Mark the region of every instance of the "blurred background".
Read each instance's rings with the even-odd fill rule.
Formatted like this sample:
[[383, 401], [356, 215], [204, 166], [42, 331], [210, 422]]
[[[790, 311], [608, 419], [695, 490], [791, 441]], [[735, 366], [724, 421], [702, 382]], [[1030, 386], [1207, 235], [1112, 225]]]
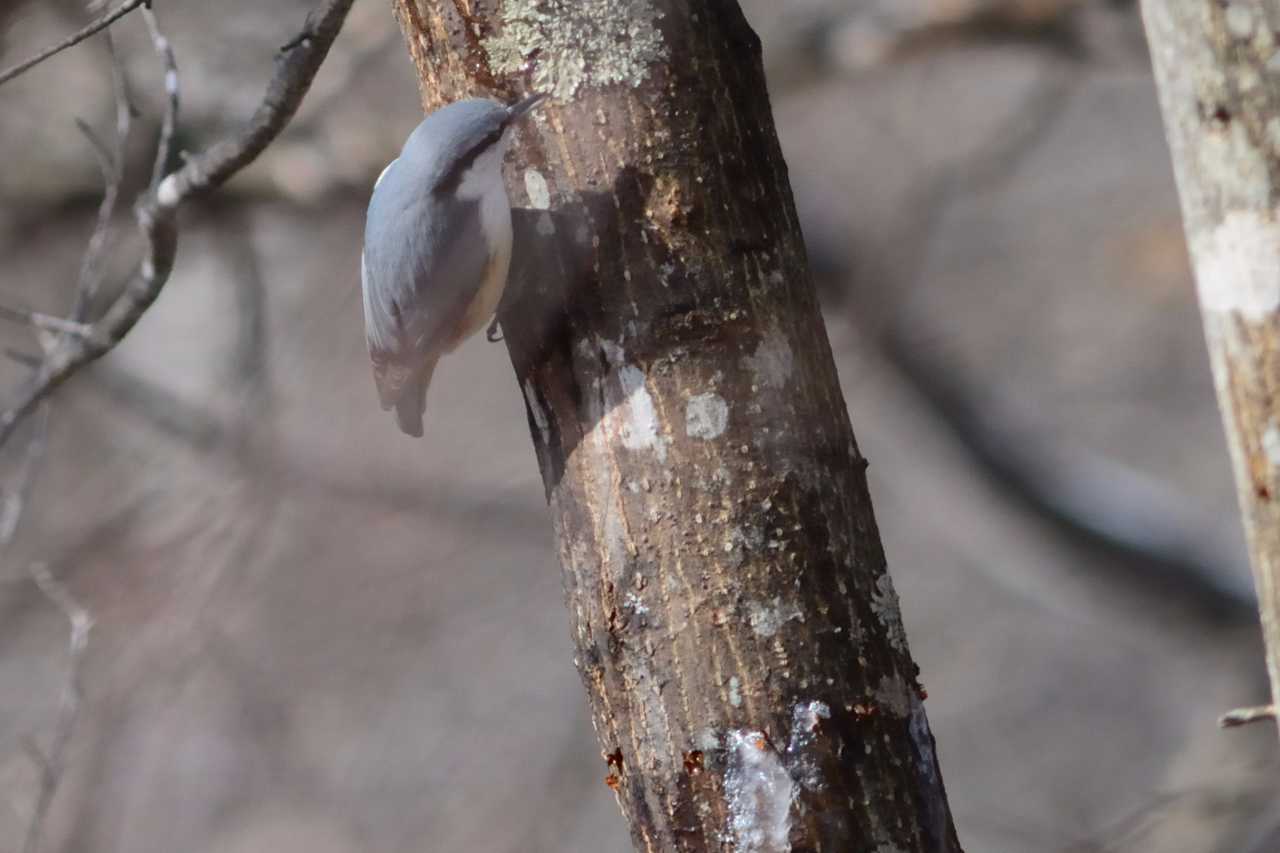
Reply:
[[[58, 394], [49, 414], [50, 439], [0, 578], [0, 851], [17, 853], [42, 785], [36, 753], [48, 751], [69, 669], [67, 617], [28, 577], [31, 563], [43, 563], [96, 620], [82, 663], [84, 695], [41, 849], [69, 853], [437, 851], [630, 851], [574, 668], [547, 512], [521, 400], [502, 347], [475, 338], [436, 375], [425, 441], [404, 440], [376, 404], [365, 356], [357, 277], [364, 208], [373, 180], [421, 116], [415, 78], [386, 2], [360, 2], [288, 134], [222, 192], [185, 210], [177, 268], [160, 300], [121, 347]], [[1280, 850], [1275, 728], [1217, 729], [1218, 713], [1267, 699], [1248, 571], [1137, 5], [1116, 0], [750, 0], [742, 4], [763, 41], [775, 112], [855, 430], [870, 467], [872, 495], [922, 678], [959, 835], [973, 853], [1132, 851], [1247, 853]], [[97, 168], [73, 117], [109, 132], [112, 119], [107, 53], [97, 39], [0, 88], [0, 302], [65, 314], [101, 190]], [[194, 150], [239, 124], [257, 104], [276, 49], [300, 28], [308, 1], [156, 4], [181, 64], [181, 146]], [[136, 14], [114, 28], [140, 108], [130, 166], [141, 181], [155, 135], [162, 73]], [[83, 25], [84, 5], [71, 0], [0, 4], [0, 66]], [[109, 268], [125, 270], [136, 246], [124, 204]], [[29, 330], [7, 326], [0, 346], [38, 354]], [[26, 437], [19, 433], [0, 462], [9, 477], [19, 468]], [[13, 388], [25, 368], [0, 364], [0, 387]]]

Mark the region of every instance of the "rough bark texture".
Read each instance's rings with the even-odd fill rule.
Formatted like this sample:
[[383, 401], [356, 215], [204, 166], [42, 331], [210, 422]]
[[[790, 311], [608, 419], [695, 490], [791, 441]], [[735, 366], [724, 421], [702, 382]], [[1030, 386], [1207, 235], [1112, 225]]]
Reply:
[[1224, 419], [1258, 594], [1274, 705], [1280, 698], [1280, 309], [1280, 223], [1277, 218], [1280, 195], [1280, 4], [1270, 1], [1143, 0], [1143, 12], [1180, 196], [1218, 397]]
[[499, 316], [520, 386], [556, 527], [576, 650], [608, 773], [639, 849], [653, 851], [956, 851], [957, 844], [917, 680], [870, 505], [863, 459], [855, 443], [814, 292], [768, 101], [757, 39], [734, 1], [690, 4], [653, 0], [396, 0], [428, 110], [460, 97], [486, 95], [508, 100], [532, 88], [556, 94], [523, 131], [514, 160], [517, 245], [508, 298]]

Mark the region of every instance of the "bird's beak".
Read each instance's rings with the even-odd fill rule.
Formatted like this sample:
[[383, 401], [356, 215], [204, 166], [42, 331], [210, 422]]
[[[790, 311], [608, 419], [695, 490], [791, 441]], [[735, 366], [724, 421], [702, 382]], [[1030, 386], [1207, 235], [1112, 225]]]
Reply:
[[508, 107], [508, 123], [512, 123], [528, 112], [540, 102], [547, 97], [550, 93], [543, 92], [530, 95]]

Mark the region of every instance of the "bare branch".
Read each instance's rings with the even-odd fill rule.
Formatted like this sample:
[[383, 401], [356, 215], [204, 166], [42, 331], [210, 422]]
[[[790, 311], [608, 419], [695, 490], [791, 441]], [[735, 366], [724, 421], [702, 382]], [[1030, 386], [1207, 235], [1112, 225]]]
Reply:
[[0, 304], [0, 319], [3, 319], [30, 325], [43, 331], [84, 337], [92, 334], [93, 330], [91, 325], [29, 310], [10, 307]]
[[[47, 432], [47, 395], [80, 367], [101, 356], [119, 342], [154, 301], [170, 275], [176, 251], [176, 210], [186, 198], [216, 187], [256, 157], [279, 133], [292, 117], [343, 24], [353, 0], [331, 0], [315, 24], [310, 17], [300, 39], [277, 58], [277, 66], [262, 103], [243, 132], [214, 146], [165, 179], [164, 174], [171, 159], [180, 85], [173, 50], [148, 6], [143, 11], [154, 49], [163, 61], [166, 102], [149, 188], [136, 207], [137, 223], [149, 246], [133, 278], [96, 323], [85, 322], [102, 277], [101, 258], [123, 178], [126, 145], [133, 113], [124, 72], [108, 33], [117, 121], [114, 146], [110, 149], [86, 123], [77, 122], [92, 146], [104, 178], [104, 194], [79, 272], [75, 302], [69, 319], [0, 306], [0, 316], [24, 321], [47, 333], [41, 341], [45, 353], [19, 391], [16, 403], [0, 415], [0, 446], [9, 438], [19, 422], [35, 408], [42, 412], [14, 483], [0, 502], [0, 550], [13, 540], [34, 471], [44, 451]], [[48, 752], [33, 746], [31, 752], [40, 772], [40, 788], [22, 848], [23, 853], [37, 853], [50, 806], [64, 776], [67, 749], [81, 710], [82, 661], [93, 620], [43, 564], [31, 567], [36, 584], [70, 621], [70, 673], [61, 698]], [[145, 1], [131, 0], [42, 58], [84, 40]], [[40, 62], [40, 57], [0, 78], [1, 82]]]
[[32, 578], [41, 591], [61, 610], [70, 623], [69, 647], [68, 651], [70, 672], [60, 701], [52, 740], [48, 752], [39, 756], [37, 763], [41, 770], [41, 786], [22, 849], [23, 853], [37, 853], [46, 815], [61, 781], [65, 765], [66, 750], [80, 712], [82, 689], [82, 662], [92, 624], [89, 612], [75, 600], [65, 586], [52, 575], [44, 564], [36, 563], [31, 568]]
[[281, 53], [286, 53], [303, 44], [312, 37], [312, 31], [314, 24], [313, 15], [310, 11], [307, 15], [303, 28], [294, 36], [280, 46], [278, 50]]
[[[129, 97], [125, 74], [109, 31], [103, 32], [110, 58], [116, 117], [114, 144], [110, 149], [85, 121], [76, 122], [93, 149], [104, 179], [104, 194], [80, 267], [71, 320], [0, 307], [0, 313], [10, 318], [25, 319], [38, 329], [58, 335], [42, 342], [46, 356], [62, 342], [92, 332], [92, 326], [83, 322], [102, 277], [99, 264], [123, 179], [125, 150], [134, 110]], [[64, 774], [66, 749], [78, 719], [81, 701], [81, 662], [92, 623], [87, 611], [76, 603], [67, 590], [40, 564], [30, 569], [36, 585], [62, 610], [70, 622], [69, 659], [70, 672], [62, 694], [50, 748], [46, 755], [32, 739], [25, 744], [40, 772], [40, 786], [22, 850], [26, 853], [38, 853], [48, 811]], [[15, 536], [37, 468], [46, 450], [48, 434], [48, 402], [39, 405], [39, 416], [13, 482], [6, 488], [0, 508], [0, 553], [8, 549]], [[34, 369], [43, 370], [46, 361], [40, 358]]]
[[331, 60], [323, 80], [318, 80], [309, 93], [309, 116], [301, 127], [308, 133], [320, 132], [319, 125], [323, 118], [331, 112], [335, 103], [350, 94], [354, 82], [403, 41], [403, 35], [394, 27], [381, 37], [372, 38], [368, 35], [355, 32], [349, 33], [357, 42], [353, 48], [349, 43], [338, 64]]
[[277, 55], [275, 71], [259, 106], [244, 129], [187, 160], [183, 167], [164, 178], [143, 197], [136, 209], [137, 222], [148, 248], [132, 278], [87, 335], [65, 338], [48, 354], [43, 364], [19, 389], [7, 408], [0, 415], [0, 446], [8, 439], [19, 422], [44, 398], [80, 368], [102, 356], [124, 338], [159, 295], [172, 271], [177, 245], [176, 210], [184, 201], [216, 188], [256, 158], [276, 138], [295, 113], [338, 34], [354, 0], [329, 0], [291, 47]]
[[13, 540], [29, 494], [39, 462], [43, 459], [47, 444], [48, 406], [43, 404], [40, 408], [31, 436], [17, 470], [0, 498], [0, 555], [7, 551]]
[[37, 368], [44, 361], [42, 357], [23, 352], [13, 347], [5, 347], [3, 351], [4, 356], [18, 364], [33, 368]]
[[99, 168], [105, 179], [109, 181], [115, 167], [111, 151], [95, 130], [83, 119], [76, 117], [73, 121], [89, 143], [98, 162]]
[[8, 82], [55, 55], [84, 41], [108, 27], [116, 21], [145, 4], [150, 0], [125, 0], [119, 7], [97, 19], [72, 35], [42, 51], [38, 54], [0, 73], [0, 86]]
[[95, 149], [104, 180], [104, 194], [99, 206], [94, 228], [84, 254], [78, 276], [76, 296], [70, 314], [71, 319], [78, 322], [84, 321], [102, 280], [101, 256], [105, 248], [110, 222], [115, 213], [124, 172], [124, 163], [127, 143], [135, 110], [129, 91], [124, 69], [109, 30], [103, 33], [110, 59], [113, 94], [116, 112], [116, 127], [113, 147], [109, 150], [86, 123], [77, 120], [77, 124]]
[[164, 64], [164, 86], [166, 101], [153, 169], [153, 173], [149, 187], [153, 192], [158, 186], [172, 155], [172, 144], [179, 104], [179, 81], [177, 67], [171, 43], [160, 29], [154, 13], [149, 7], [145, 7], [142, 13], [147, 25], [153, 44], [153, 48]]
[[220, 141], [189, 161], [182, 169], [168, 176], [157, 189], [151, 203], [157, 212], [172, 208], [189, 197], [217, 187], [251, 162], [275, 139], [295, 113], [342, 25], [354, 0], [329, 0], [316, 19], [276, 57], [276, 69], [261, 103], [243, 131], [234, 137]]
[[1235, 709], [1227, 712], [1220, 716], [1219, 721], [1220, 727], [1225, 728], [1237, 727], [1264, 720], [1276, 720], [1277, 714], [1275, 706], [1265, 706]]
[[[1274, 436], [1280, 416], [1280, 376], [1275, 369], [1275, 354], [1280, 343], [1274, 294], [1277, 246], [1280, 236], [1275, 219], [1275, 188], [1280, 185], [1280, 153], [1266, 131], [1280, 122], [1280, 90], [1271, 84], [1254, 93], [1248, 86], [1230, 86], [1203, 102], [1210, 80], [1262, 78], [1275, 70], [1274, 50], [1242, 36], [1234, 14], [1205, 14], [1205, 5], [1195, 0], [1143, 0], [1141, 7], [1194, 273], [1214, 384], [1222, 413], [1258, 600], [1272, 706], [1280, 706], [1280, 505], [1280, 475], [1275, 464]], [[1232, 155], [1217, 163], [1209, 153], [1218, 150], [1225, 133], [1230, 133]]]

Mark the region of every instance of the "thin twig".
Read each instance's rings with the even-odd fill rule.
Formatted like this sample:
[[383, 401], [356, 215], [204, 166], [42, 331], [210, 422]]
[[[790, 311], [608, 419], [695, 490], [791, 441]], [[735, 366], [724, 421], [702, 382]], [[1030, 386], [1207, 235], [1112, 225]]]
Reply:
[[26, 324], [38, 329], [49, 332], [83, 337], [92, 334], [93, 329], [91, 325], [29, 310], [16, 308], [0, 304], [0, 319]]
[[353, 0], [328, 0], [307, 30], [310, 35], [290, 50], [276, 55], [276, 68], [261, 103], [244, 129], [188, 159], [181, 168], [163, 178], [138, 203], [135, 215], [147, 248], [137, 270], [100, 319], [93, 322], [91, 335], [63, 338], [32, 377], [23, 383], [6, 409], [0, 413], [0, 447], [6, 442], [22, 419], [42, 400], [83, 366], [99, 358], [122, 340], [156, 299], [171, 274], [176, 253], [177, 234], [176, 215], [178, 206], [191, 198], [218, 187], [253, 160], [279, 135], [296, 111], [342, 27]]
[[83, 119], [76, 117], [73, 122], [89, 143], [98, 162], [99, 168], [106, 180], [110, 181], [115, 165], [111, 151], [93, 128]]
[[82, 690], [82, 662], [93, 622], [88, 611], [75, 600], [65, 586], [52, 575], [44, 564], [36, 563], [31, 568], [32, 578], [41, 591], [61, 610], [70, 623], [69, 648], [69, 673], [58, 708], [52, 740], [48, 752], [40, 756], [41, 785], [22, 849], [23, 853], [37, 853], [46, 815], [61, 781], [65, 766], [66, 750], [80, 713]]
[[32, 368], [38, 368], [43, 361], [42, 356], [33, 355], [22, 351], [12, 347], [5, 347], [3, 351], [4, 356], [18, 364]]
[[1227, 712], [1220, 716], [1219, 721], [1220, 727], [1225, 728], [1237, 727], [1259, 721], [1276, 719], [1277, 715], [1275, 706], [1269, 705], [1256, 707], [1235, 709]]
[[283, 44], [278, 49], [280, 53], [286, 53], [297, 47], [302, 45], [313, 37], [313, 18], [312, 13], [308, 13], [302, 29], [293, 37]]
[[[41, 340], [45, 356], [35, 364], [34, 376], [46, 370], [52, 356], [66, 346], [84, 345], [84, 335], [93, 333], [93, 326], [83, 323], [102, 278], [101, 260], [123, 180], [128, 135], [135, 111], [129, 95], [126, 76], [109, 29], [91, 26], [85, 38], [102, 29], [110, 59], [116, 122], [113, 145], [109, 148], [85, 121], [76, 122], [92, 147], [105, 183], [93, 230], [81, 261], [70, 320], [0, 307], [0, 315], [29, 322], [38, 329], [52, 333]], [[40, 589], [65, 614], [70, 624], [69, 653], [69, 674], [61, 696], [49, 750], [44, 754], [32, 740], [27, 747], [40, 771], [40, 786], [22, 848], [23, 853], [38, 853], [48, 812], [64, 774], [67, 748], [79, 717], [81, 702], [82, 661], [92, 623], [89, 614], [41, 563], [31, 566], [32, 578]], [[0, 508], [0, 554], [7, 550], [14, 539], [36, 470], [45, 452], [48, 436], [48, 402], [41, 402], [30, 440], [13, 480], [5, 490]], [[128, 11], [126, 3], [116, 17]]]
[[39, 463], [43, 459], [47, 445], [48, 405], [41, 405], [25, 451], [16, 471], [3, 491], [3, 496], [0, 500], [0, 556], [7, 552], [15, 537], [19, 521], [23, 513]]
[[126, 150], [132, 119], [136, 113], [129, 91], [124, 68], [109, 29], [103, 33], [110, 60], [113, 95], [116, 113], [114, 144], [109, 150], [86, 123], [77, 120], [78, 125], [95, 149], [104, 181], [104, 193], [98, 209], [94, 227], [83, 256], [77, 282], [76, 296], [70, 314], [70, 319], [79, 323], [85, 320], [103, 277], [101, 257], [105, 248], [111, 220], [115, 212], [124, 175]]
[[[135, 110], [129, 95], [124, 69], [109, 29], [102, 32], [110, 59], [113, 95], [116, 112], [115, 143], [109, 148], [87, 123], [77, 118], [76, 123], [89, 142], [97, 158], [104, 182], [104, 195], [99, 207], [94, 229], [83, 256], [77, 282], [76, 299], [69, 320], [22, 310], [0, 307], [0, 316], [29, 323], [41, 330], [80, 337], [93, 328], [82, 321], [101, 278], [99, 259], [105, 246], [108, 224], [114, 212], [122, 180], [127, 139]], [[13, 478], [0, 499], [0, 555], [13, 541], [36, 470], [46, 451], [49, 415], [47, 404], [42, 404], [25, 453]], [[44, 357], [29, 357], [6, 350], [7, 355], [37, 370], [43, 366]]]
[[150, 0], [125, 0], [119, 7], [97, 19], [62, 41], [47, 48], [36, 55], [0, 73], [0, 85], [6, 83], [55, 55], [88, 39], [139, 7], [143, 6]]
[[160, 29], [154, 13], [150, 7], [145, 7], [142, 13], [152, 40], [153, 48], [163, 62], [165, 71], [163, 79], [166, 102], [149, 188], [153, 191], [158, 187], [172, 156], [172, 145], [179, 105], [179, 83], [178, 72], [172, 45]]
[[[374, 39], [366, 36], [354, 46], [348, 44], [336, 67], [332, 60], [327, 68], [325, 77], [314, 85], [308, 96], [309, 102], [308, 117], [302, 125], [294, 125], [310, 135], [319, 132], [319, 123], [330, 114], [338, 101], [351, 95], [353, 82], [370, 69], [396, 45], [404, 38], [397, 27], [392, 27], [384, 36]], [[357, 32], [352, 32], [350, 36], [357, 36]]]

